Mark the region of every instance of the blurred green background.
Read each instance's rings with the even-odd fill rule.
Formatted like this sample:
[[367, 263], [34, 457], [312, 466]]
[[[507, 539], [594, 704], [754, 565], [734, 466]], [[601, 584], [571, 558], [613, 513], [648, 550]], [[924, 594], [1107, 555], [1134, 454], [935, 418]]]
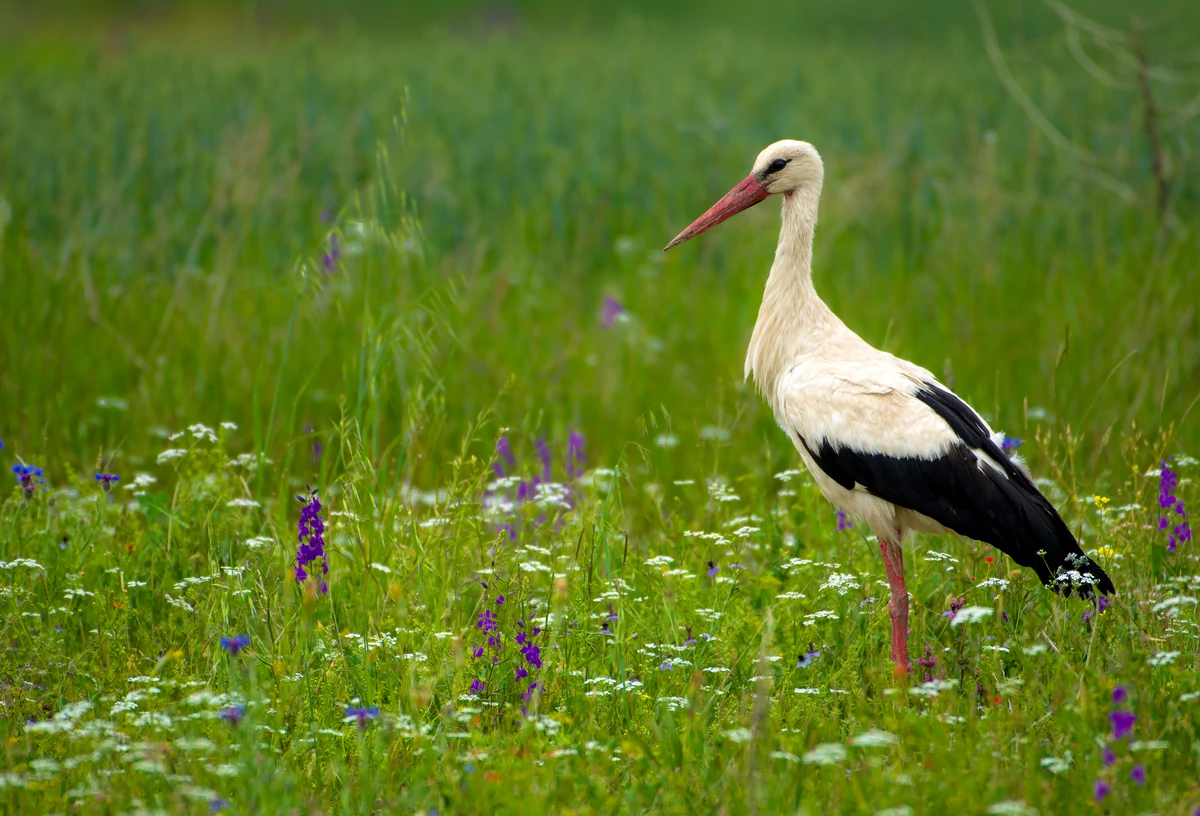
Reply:
[[[1071, 431], [1089, 462], [1109, 463], [1112, 433], [1177, 428], [1169, 447], [1194, 450], [1200, 435], [1187, 413], [1200, 390], [1196, 146], [1200, 144], [1200, 5], [1097, 2], [1081, 8], [1101, 29], [1047, 3], [604, 3], [308, 3], [65, 2], [0, 6], [4, 103], [0, 110], [0, 436], [28, 458], [80, 467], [148, 448], [154, 428], [231, 419], [273, 456], [303, 449], [345, 415], [356, 419], [371, 453], [429, 481], [489, 405], [498, 424], [557, 435], [581, 427], [601, 462], [668, 426], [690, 439], [706, 424], [731, 429], [730, 453], [755, 469], [794, 462], [767, 411], [741, 380], [742, 359], [774, 247], [778, 210], [767, 204], [664, 257], [660, 247], [745, 174], [759, 149], [780, 137], [809, 139], [828, 166], [815, 256], [817, 289], [864, 338], [941, 374], [1001, 427], [1032, 441], [1040, 428]], [[1140, 18], [1167, 198], [1161, 213], [1138, 64], [1129, 41], [1132, 11]], [[631, 318], [607, 329], [600, 320], [605, 297], [617, 298]], [[988, 57], [980, 8], [987, 8], [1005, 68]], [[1047, 120], [1040, 127], [1001, 79], [1005, 71]], [[709, 466], [684, 455], [680, 470]]]

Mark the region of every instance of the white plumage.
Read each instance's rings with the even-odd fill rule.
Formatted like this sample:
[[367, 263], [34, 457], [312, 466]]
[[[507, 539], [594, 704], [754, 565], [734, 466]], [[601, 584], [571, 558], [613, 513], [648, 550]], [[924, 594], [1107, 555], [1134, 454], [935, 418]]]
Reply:
[[824, 168], [817, 151], [807, 142], [786, 140], [768, 146], [756, 160], [751, 174], [667, 246], [667, 250], [776, 193], [783, 197], [780, 239], [746, 357], [745, 374], [754, 380], [824, 494], [839, 509], [870, 527], [878, 539], [891, 589], [892, 655], [898, 671], [907, 671], [906, 637], [909, 600], [903, 577], [901, 544], [908, 530], [936, 533], [953, 532], [988, 542], [1037, 572], [1042, 581], [1066, 593], [1114, 592], [1108, 576], [1084, 556], [1073, 536], [1021, 467], [1000, 449], [1000, 438], [982, 418], [925, 369], [870, 346], [842, 322], [817, 295], [811, 278], [812, 248]]

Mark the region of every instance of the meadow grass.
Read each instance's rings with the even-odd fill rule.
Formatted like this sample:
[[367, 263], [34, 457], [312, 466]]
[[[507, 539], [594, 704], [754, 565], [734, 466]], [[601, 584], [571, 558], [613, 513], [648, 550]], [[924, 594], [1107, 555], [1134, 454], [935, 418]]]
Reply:
[[[1173, 175], [1169, 219], [1158, 220], [1137, 91], [1100, 86], [1066, 54], [1056, 18], [1044, 9], [993, 10], [1012, 70], [1063, 133], [1104, 160], [1076, 161], [1046, 140], [1000, 85], [969, 14], [923, 14], [883, 31], [866, 6], [822, 6], [818, 24], [759, 25], [765, 6], [738, 24], [717, 6], [625, 13], [600, 25], [535, 5], [514, 32], [456, 26], [453, 3], [418, 31], [238, 35], [222, 46], [150, 32], [62, 40], [32, 35], [0, 55], [7, 100], [0, 113], [0, 458], [43, 468], [45, 484], [14, 480], [0, 509], [3, 768], [0, 799], [9, 812], [412, 812], [1191, 813], [1200, 804], [1195, 549], [1161, 530], [1164, 461], [1181, 477], [1173, 495], [1194, 506], [1200, 357], [1195, 118], [1170, 125], [1196, 89], [1182, 81], [1156, 84]], [[864, 338], [936, 371], [1021, 444], [1034, 475], [1120, 591], [1107, 611], [1053, 595], [986, 545], [924, 537], [907, 547], [914, 675], [897, 681], [888, 659], [887, 583], [871, 536], [840, 525], [740, 371], [775, 238], [777, 212], [768, 204], [665, 256], [659, 248], [742, 176], [761, 146], [783, 136], [812, 140], [828, 166], [815, 261], [818, 290]], [[311, 486], [323, 504], [329, 592], [294, 581], [297, 523]], [[1137, 716], [1131, 735], [1113, 734], [1116, 711]], [[1180, 30], [1160, 30], [1148, 43], [1165, 51]]]

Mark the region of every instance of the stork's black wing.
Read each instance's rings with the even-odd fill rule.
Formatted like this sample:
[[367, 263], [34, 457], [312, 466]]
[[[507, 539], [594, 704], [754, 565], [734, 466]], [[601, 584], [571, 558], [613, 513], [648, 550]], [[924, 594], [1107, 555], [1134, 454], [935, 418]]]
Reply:
[[[927, 382], [913, 396], [945, 421], [958, 440], [936, 457], [886, 455], [839, 446], [829, 439], [800, 440], [824, 473], [848, 490], [860, 485], [873, 495], [924, 515], [959, 534], [994, 546], [1021, 565], [1033, 569], [1044, 584], [1069, 596], [1072, 591], [1089, 598], [1095, 589], [1105, 596], [1116, 592], [1109, 576], [1085, 555], [1060, 515], [1024, 472], [994, 442], [985, 423], [965, 402], [939, 385]], [[1000, 471], [981, 459], [976, 450], [1000, 467]]]

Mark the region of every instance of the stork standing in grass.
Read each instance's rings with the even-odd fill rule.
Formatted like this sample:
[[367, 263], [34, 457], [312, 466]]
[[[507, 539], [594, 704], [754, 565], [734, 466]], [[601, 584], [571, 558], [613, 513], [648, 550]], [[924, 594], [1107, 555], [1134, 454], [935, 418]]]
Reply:
[[1066, 524], [1019, 464], [1000, 449], [999, 439], [979, 414], [924, 369], [874, 348], [847, 327], [816, 294], [811, 275], [812, 247], [823, 180], [823, 164], [816, 150], [807, 142], [784, 140], [767, 147], [756, 159], [752, 173], [672, 241], [668, 250], [777, 193], [783, 196], [780, 238], [745, 361], [745, 376], [752, 376], [826, 498], [842, 511], [870, 527], [877, 537], [891, 591], [892, 657], [898, 673], [907, 672], [908, 594], [905, 585], [901, 546], [907, 532], [954, 533], [988, 543], [1037, 573], [1042, 583], [1069, 596], [1073, 591], [1086, 598], [1115, 593], [1110, 577], [1084, 554]]

